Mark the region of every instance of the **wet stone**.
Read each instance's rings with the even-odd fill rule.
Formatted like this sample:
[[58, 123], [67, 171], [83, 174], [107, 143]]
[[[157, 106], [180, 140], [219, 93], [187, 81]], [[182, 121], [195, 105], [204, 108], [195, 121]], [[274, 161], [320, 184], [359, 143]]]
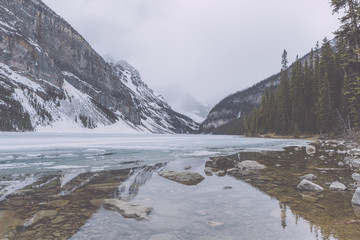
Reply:
[[191, 168], [191, 166], [186, 166], [185, 165], [184, 170], [190, 170]]
[[216, 175], [222, 177], [220, 176], [225, 176], [226, 174], [227, 173], [223, 170], [219, 170], [221, 171], [216, 172]]
[[264, 169], [267, 167], [264, 165], [260, 164], [256, 161], [248, 160], [246, 160], [236, 165], [236, 167], [242, 170], [257, 170]]
[[165, 172], [160, 172], [159, 175], [170, 180], [172, 180], [179, 183], [187, 185], [195, 185], [203, 181], [204, 177], [200, 174], [196, 172], [184, 171], [186, 172], [167, 171], [163, 171]]
[[330, 190], [339, 191], [344, 191], [348, 188], [343, 184], [342, 183], [335, 181], [337, 182], [333, 182], [330, 186]]
[[212, 176], [213, 174], [212, 168], [211, 167], [207, 167], [204, 169], [204, 173], [208, 176]]
[[323, 191], [324, 189], [320, 186], [312, 182], [305, 179], [303, 179], [299, 184], [297, 187], [299, 190], [308, 191]]
[[360, 205], [360, 187], [358, 187], [355, 192], [351, 201], [351, 203], [356, 205]]

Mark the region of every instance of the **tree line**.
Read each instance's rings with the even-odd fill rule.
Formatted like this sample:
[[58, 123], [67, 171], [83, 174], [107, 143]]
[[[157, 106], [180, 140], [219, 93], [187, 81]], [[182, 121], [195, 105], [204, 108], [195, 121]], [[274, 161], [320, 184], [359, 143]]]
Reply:
[[331, 5], [335, 14], [342, 10], [344, 15], [340, 18], [341, 28], [335, 32], [335, 39], [331, 41], [325, 38], [320, 46], [318, 42], [309, 55], [302, 59], [297, 58], [289, 71], [286, 49], [282, 55], [280, 81], [280, 85], [268, 88], [262, 97], [260, 104], [253, 110], [251, 114], [240, 119], [243, 131], [249, 136], [254, 136], [258, 134], [273, 133], [281, 135], [292, 135], [297, 136], [303, 133], [318, 133], [322, 134], [343, 133], [347, 134], [354, 130], [360, 130], [360, 30], [359, 26], [360, 16], [360, 0], [332, 0]]

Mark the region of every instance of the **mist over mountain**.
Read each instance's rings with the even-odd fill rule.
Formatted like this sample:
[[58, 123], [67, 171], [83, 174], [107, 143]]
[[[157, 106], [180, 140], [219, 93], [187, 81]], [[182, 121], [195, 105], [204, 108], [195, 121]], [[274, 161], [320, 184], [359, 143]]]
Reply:
[[199, 123], [203, 122], [206, 118], [210, 110], [210, 107], [198, 101], [191, 95], [179, 87], [173, 86], [167, 88], [160, 91], [161, 94], [174, 110], [183, 114], [189, 117], [195, 121]]

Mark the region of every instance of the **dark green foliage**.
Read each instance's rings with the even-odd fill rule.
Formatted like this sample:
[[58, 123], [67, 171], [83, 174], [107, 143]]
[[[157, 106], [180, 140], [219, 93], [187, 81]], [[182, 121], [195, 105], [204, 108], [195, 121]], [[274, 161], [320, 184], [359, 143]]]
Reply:
[[[282, 56], [282, 65], [280, 79], [280, 85], [277, 91], [271, 91], [276, 95], [274, 103], [269, 104], [269, 93], [265, 93], [259, 106], [253, 109], [252, 113], [245, 120], [245, 133], [250, 136], [267, 133], [290, 134], [297, 137], [302, 133], [336, 133], [340, 131], [348, 134], [353, 128], [360, 130], [360, 29], [359, 25], [360, 19], [360, 2], [355, 0], [332, 0], [331, 4], [335, 13], [342, 9], [346, 12], [340, 20], [342, 24], [340, 29], [336, 33], [337, 37], [333, 45], [325, 38], [320, 49], [318, 42], [315, 49], [311, 51], [309, 59], [305, 59], [305, 62], [301, 62], [297, 59], [289, 73], [287, 66], [287, 54], [285, 50]], [[275, 111], [275, 117], [268, 117]]]

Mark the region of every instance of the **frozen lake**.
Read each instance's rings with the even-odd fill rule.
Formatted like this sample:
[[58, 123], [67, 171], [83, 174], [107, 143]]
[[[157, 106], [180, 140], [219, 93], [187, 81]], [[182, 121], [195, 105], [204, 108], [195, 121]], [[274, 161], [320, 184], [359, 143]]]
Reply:
[[[204, 166], [209, 157], [239, 153], [279, 151], [288, 146], [305, 146], [309, 141], [293, 140], [246, 138], [237, 136], [185, 135], [136, 135], [80, 134], [0, 133], [0, 238], [10, 238], [34, 239], [39, 237], [83, 239], [275, 239], [321, 239], [321, 229], [316, 229], [308, 222], [296, 216], [276, 199], [271, 197], [245, 181], [241, 181], [231, 177], [205, 176]], [[121, 199], [154, 208], [148, 221], [140, 221], [123, 217], [117, 212], [110, 211], [93, 204], [93, 200], [110, 197]], [[160, 177], [158, 173], [163, 170], [183, 171], [184, 166], [191, 166], [191, 170], [201, 173], [206, 179], [196, 186], [186, 186]], [[287, 216], [284, 228], [284, 213]], [[231, 185], [231, 189], [223, 188]]]

